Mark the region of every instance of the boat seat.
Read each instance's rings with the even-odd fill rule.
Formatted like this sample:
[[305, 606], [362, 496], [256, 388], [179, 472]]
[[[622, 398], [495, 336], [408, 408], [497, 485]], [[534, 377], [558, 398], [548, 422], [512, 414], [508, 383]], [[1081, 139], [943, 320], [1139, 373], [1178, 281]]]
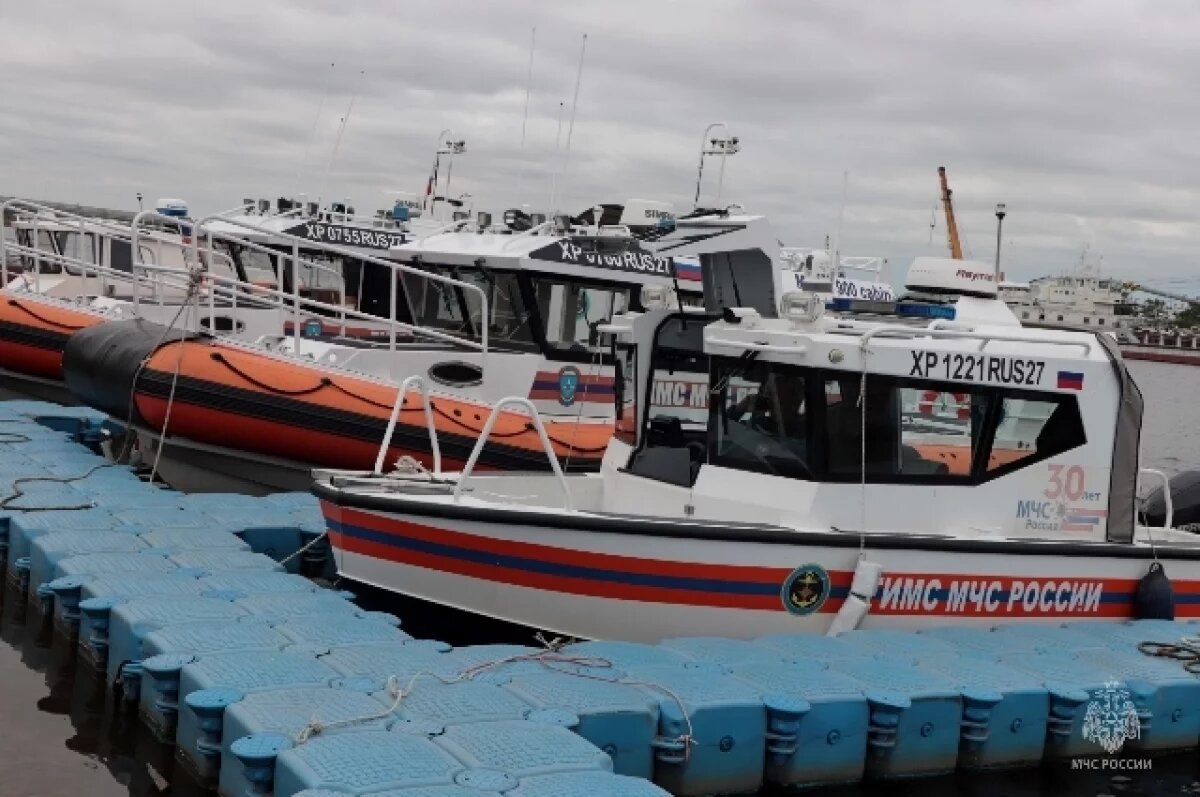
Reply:
[[684, 437], [681, 418], [667, 416], [657, 416], [650, 419], [647, 436], [647, 447], [682, 448], [686, 447], [686, 441]]
[[687, 487], [693, 484], [707, 452], [703, 445], [695, 443], [689, 445], [679, 417], [655, 416], [648, 424], [645, 445], [634, 453], [628, 468], [628, 472], [647, 478]]

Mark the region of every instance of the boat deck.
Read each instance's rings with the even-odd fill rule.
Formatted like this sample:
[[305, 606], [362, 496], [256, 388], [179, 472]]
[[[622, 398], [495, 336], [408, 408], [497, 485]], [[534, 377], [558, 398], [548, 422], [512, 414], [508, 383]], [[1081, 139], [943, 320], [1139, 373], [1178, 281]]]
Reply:
[[1200, 636], [1200, 625], [1158, 621], [935, 629], [923, 632], [855, 631], [836, 638], [785, 633], [755, 640], [681, 638], [650, 645], [613, 641], [539, 647], [495, 644], [460, 647], [410, 637], [395, 616], [359, 609], [348, 594], [322, 586], [335, 574], [315, 497], [296, 493], [271, 496], [186, 495], [147, 484], [128, 468], [108, 463], [91, 450], [103, 440], [105, 418], [98, 413], [35, 402], [2, 402], [0, 408], [0, 490], [17, 498], [0, 502], [0, 556], [10, 582], [44, 618], [77, 644], [79, 656], [121, 689], [125, 703], [198, 779], [225, 794], [489, 797], [702, 795], [753, 792], [766, 786], [809, 787], [1086, 759], [1099, 767], [1119, 756], [1148, 756], [1200, 746], [1200, 679], [1179, 660], [1146, 656], [1138, 645]]

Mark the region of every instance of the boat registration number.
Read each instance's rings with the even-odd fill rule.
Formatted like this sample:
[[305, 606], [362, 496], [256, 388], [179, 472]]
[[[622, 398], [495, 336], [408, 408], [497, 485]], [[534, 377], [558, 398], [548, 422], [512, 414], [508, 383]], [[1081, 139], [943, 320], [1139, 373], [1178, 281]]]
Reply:
[[944, 353], [913, 351], [909, 376], [958, 381], [966, 381], [1035, 386], [1040, 385], [1045, 366], [1044, 362], [1032, 359], [965, 353]]

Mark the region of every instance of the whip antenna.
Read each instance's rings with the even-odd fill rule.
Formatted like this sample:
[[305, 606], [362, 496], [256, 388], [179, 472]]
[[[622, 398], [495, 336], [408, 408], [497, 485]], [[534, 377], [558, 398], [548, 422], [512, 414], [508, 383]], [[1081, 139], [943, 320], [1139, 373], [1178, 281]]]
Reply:
[[583, 34], [579, 59], [571, 112], [568, 125], [567, 136], [563, 155], [562, 170], [563, 177], [562, 182], [562, 190], [559, 196], [559, 201], [565, 193], [569, 175], [571, 146], [576, 115], [586, 48], [587, 34]]
[[525, 148], [527, 124], [530, 104], [534, 57], [536, 34], [536, 26], [531, 30], [531, 40], [527, 76], [524, 111], [521, 134], [520, 155], [520, 169], [517, 184], [517, 195], [519, 199], [522, 197], [527, 164], [524, 152]]
[[341, 118], [339, 128], [329, 162], [322, 181], [321, 190], [318, 195], [318, 208], [324, 194], [331, 171], [334, 165], [343, 135], [347, 125], [358, 94], [361, 89], [363, 81], [365, 77], [365, 70], [361, 70], [359, 84], [351, 98], [345, 115]]
[[298, 169], [296, 179], [299, 191], [303, 189], [303, 177], [308, 165], [311, 148], [315, 140], [321, 116], [332, 82], [332, 74], [336, 64], [331, 61], [329, 77], [325, 82], [310, 135], [306, 144], [303, 158]]

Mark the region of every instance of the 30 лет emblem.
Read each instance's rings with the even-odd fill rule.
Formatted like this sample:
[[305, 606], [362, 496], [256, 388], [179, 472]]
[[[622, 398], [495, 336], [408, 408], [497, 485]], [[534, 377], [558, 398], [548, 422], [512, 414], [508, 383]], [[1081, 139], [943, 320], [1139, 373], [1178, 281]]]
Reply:
[[816, 564], [805, 564], [796, 568], [784, 582], [781, 592], [782, 601], [788, 612], [798, 615], [807, 615], [819, 610], [829, 595], [830, 591], [830, 579], [824, 568]]

